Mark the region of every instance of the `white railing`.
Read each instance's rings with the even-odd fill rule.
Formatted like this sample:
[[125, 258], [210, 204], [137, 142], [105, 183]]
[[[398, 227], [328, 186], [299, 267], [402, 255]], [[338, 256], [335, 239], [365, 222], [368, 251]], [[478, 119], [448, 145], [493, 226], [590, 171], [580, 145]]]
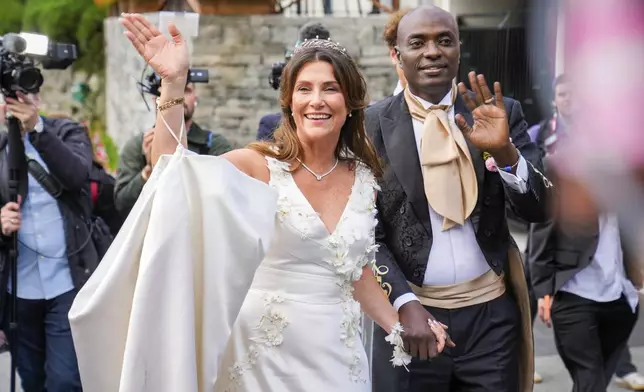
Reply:
[[[369, 15], [373, 8], [373, 2], [369, 0], [300, 0], [300, 8], [301, 16], [318, 17], [328, 16], [345, 17], [353, 17]], [[298, 16], [298, 9], [296, 5], [297, 1], [291, 0], [280, 0], [279, 3], [285, 8], [284, 15], [291, 17]], [[400, 5], [406, 7], [414, 7], [427, 2], [427, 0], [399, 0]], [[380, 3], [391, 8], [394, 0], [379, 0]], [[330, 7], [331, 14], [325, 14], [325, 3]]]

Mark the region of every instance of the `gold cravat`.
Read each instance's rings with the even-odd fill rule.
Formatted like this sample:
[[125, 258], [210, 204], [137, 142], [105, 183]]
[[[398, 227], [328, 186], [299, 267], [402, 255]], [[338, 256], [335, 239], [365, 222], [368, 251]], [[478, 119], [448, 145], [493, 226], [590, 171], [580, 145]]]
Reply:
[[[421, 139], [420, 158], [425, 192], [429, 205], [439, 214], [444, 217], [442, 229], [447, 230], [458, 224], [463, 225], [474, 209], [478, 195], [478, 188], [476, 175], [469, 150], [464, 136], [453, 120], [449, 119], [447, 113], [449, 106], [445, 105], [435, 105], [427, 109], [405, 88], [404, 95], [412, 118], [423, 122], [423, 134]], [[456, 96], [456, 88], [452, 87], [452, 106]]]

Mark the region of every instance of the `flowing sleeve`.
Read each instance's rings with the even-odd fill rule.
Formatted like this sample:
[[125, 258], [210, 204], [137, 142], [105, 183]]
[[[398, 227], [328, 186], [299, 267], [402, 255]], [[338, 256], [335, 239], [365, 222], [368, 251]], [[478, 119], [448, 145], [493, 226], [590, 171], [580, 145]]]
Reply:
[[233, 324], [251, 284], [254, 274], [270, 243], [274, 229], [277, 195], [269, 186], [242, 173], [225, 159], [209, 156], [192, 155], [180, 148], [172, 157], [163, 157], [96, 272], [80, 291], [70, 311], [69, 316], [84, 389], [99, 392], [138, 392], [203, 391], [210, 390], [217, 376], [216, 372]]

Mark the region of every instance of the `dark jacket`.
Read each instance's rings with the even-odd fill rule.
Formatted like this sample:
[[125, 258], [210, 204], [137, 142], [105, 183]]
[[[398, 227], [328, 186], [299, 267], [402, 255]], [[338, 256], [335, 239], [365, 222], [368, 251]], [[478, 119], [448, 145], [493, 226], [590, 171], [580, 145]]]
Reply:
[[[548, 208], [551, 212], [549, 221], [538, 223], [533, 223], [530, 227], [527, 255], [531, 268], [531, 277], [533, 288], [536, 298], [542, 298], [546, 295], [552, 296], [558, 292], [564, 284], [580, 271], [589, 266], [593, 260], [598, 247], [599, 237], [599, 217], [588, 223], [562, 225], [557, 218], [556, 207]], [[626, 242], [622, 240], [623, 262], [627, 276], [637, 288], [642, 288], [642, 269], [638, 266], [631, 249]], [[555, 190], [557, 179], [554, 171], [551, 167], [547, 175], [555, 184]]]
[[257, 141], [269, 141], [273, 139], [273, 134], [279, 125], [281, 118], [280, 112], [275, 114], [268, 114], [264, 116], [260, 119], [259, 128], [257, 134]]
[[[134, 136], [126, 142], [121, 152], [116, 178], [115, 190], [114, 195], [116, 208], [123, 217], [126, 217], [136, 202], [144, 186], [144, 181], [140, 174], [147, 164], [143, 152], [143, 132]], [[230, 143], [223, 136], [203, 129], [193, 122], [190, 128], [187, 136], [188, 142], [188, 149], [196, 153], [203, 155], [211, 155], [215, 156], [220, 155], [232, 150]]]
[[[375, 261], [382, 273], [383, 286], [388, 292], [391, 301], [411, 291], [408, 282], [422, 286], [433, 239], [430, 222], [428, 201], [425, 197], [421, 168], [416, 145], [411, 117], [402, 93], [379, 102], [366, 110], [366, 129], [385, 166], [384, 176], [379, 182], [381, 189], [377, 196], [378, 223], [376, 230], [376, 240], [379, 246]], [[491, 269], [500, 274], [504, 269], [508, 259], [508, 251], [513, 242], [508, 228], [505, 211], [506, 199], [517, 216], [529, 221], [542, 221], [546, 219], [544, 202], [546, 197], [545, 179], [533, 168], [541, 169], [540, 153], [526, 133], [527, 126], [519, 102], [504, 97], [509, 119], [510, 137], [528, 163], [528, 191], [524, 194], [517, 193], [503, 181], [499, 173], [486, 170], [482, 152], [468, 142], [478, 182], [478, 201], [470, 218], [475, 230], [477, 241]], [[472, 113], [465, 107], [463, 99], [458, 95], [455, 105], [455, 112], [462, 115], [472, 125]]]
[[[92, 166], [93, 154], [91, 143], [83, 126], [75, 122], [64, 119], [52, 119], [43, 117], [43, 133], [29, 132], [29, 139], [47, 166], [51, 175], [58, 179], [64, 189], [63, 195], [66, 199], [76, 203], [77, 207], [73, 210], [60, 200], [58, 205], [63, 218], [71, 276], [76, 288], [80, 288], [88, 279], [100, 261], [95, 248], [87, 245], [90, 234], [88, 223], [91, 216], [91, 203], [89, 187], [89, 174]], [[10, 271], [8, 253], [9, 238], [0, 234], [0, 290], [6, 292], [8, 279]], [[8, 174], [8, 162], [5, 144], [0, 153], [0, 204], [4, 205], [9, 201]], [[5, 296], [0, 295], [0, 315], [4, 304]]]
[[109, 228], [110, 232], [115, 237], [124, 221], [124, 217], [117, 211], [114, 199], [115, 180], [98, 162], [93, 162], [92, 168], [90, 172], [90, 183], [93, 188], [91, 193], [92, 199], [93, 215], [102, 218]]

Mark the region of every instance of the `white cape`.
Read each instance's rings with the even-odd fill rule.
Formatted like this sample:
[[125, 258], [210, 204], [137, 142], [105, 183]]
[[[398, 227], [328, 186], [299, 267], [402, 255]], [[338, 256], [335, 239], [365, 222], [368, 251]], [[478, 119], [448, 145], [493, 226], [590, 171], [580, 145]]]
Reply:
[[255, 272], [268, 248], [274, 229], [277, 194], [267, 185], [243, 174], [223, 158], [195, 155], [180, 147], [174, 155], [162, 157], [119, 233], [98, 268], [78, 294], [69, 313], [69, 317], [84, 390], [95, 392], [146, 392], [209, 391], [214, 384], [220, 360], [235, 320], [251, 284]]

